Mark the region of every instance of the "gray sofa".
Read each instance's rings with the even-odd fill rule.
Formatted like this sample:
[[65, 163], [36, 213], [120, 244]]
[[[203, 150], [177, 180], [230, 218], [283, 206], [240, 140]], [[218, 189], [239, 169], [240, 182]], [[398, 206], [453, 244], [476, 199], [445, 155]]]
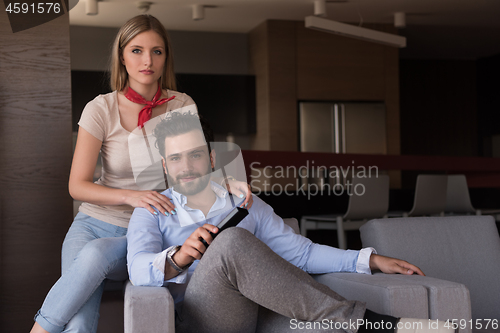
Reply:
[[[450, 319], [463, 319], [467, 321], [471, 319], [471, 305], [468, 289], [460, 279], [454, 282], [438, 279], [442, 277], [433, 274], [426, 263], [428, 259], [423, 259], [424, 265], [419, 259], [415, 263], [429, 273], [427, 277], [393, 275], [378, 273], [371, 275], [344, 273], [338, 273], [315, 275], [316, 280], [328, 286], [344, 297], [366, 302], [368, 308], [374, 311], [401, 317], [425, 318], [445, 320]], [[136, 333], [175, 332], [174, 321], [174, 306], [172, 297], [166, 288], [156, 287], [137, 287], [128, 282], [125, 292], [125, 333]], [[378, 249], [378, 236], [383, 239], [382, 244], [388, 241], [383, 235], [387, 232], [385, 222], [403, 224], [420, 218], [409, 218], [405, 219], [388, 219], [369, 221], [361, 230], [364, 246], [375, 245], [379, 253], [406, 258], [407, 253], [419, 252], [419, 248], [424, 247], [426, 237], [420, 240], [417, 247], [409, 248], [400, 255], [394, 254], [385, 245]], [[425, 235], [425, 225], [419, 226], [413, 223], [408, 225], [410, 229], [398, 234], [403, 245], [405, 239], [416, 236], [414, 230], [419, 230]], [[433, 221], [440, 225], [442, 233], [454, 237], [455, 233], [446, 228], [456, 229], [454, 225], [447, 223], [441, 225], [440, 220], [448, 218], [428, 218], [428, 222]], [[474, 219], [488, 219], [487, 223], [480, 224], [489, 225], [483, 233], [492, 234], [491, 222], [495, 227], [494, 222], [485, 217], [468, 217], [468, 223], [478, 224]], [[287, 219], [286, 223], [292, 225], [298, 234], [298, 222], [294, 219]], [[472, 332], [467, 326], [459, 331], [466, 333]], [[482, 238], [485, 234], [477, 233], [474, 237]], [[448, 253], [442, 252], [446, 254], [441, 259], [446, 261]], [[373, 231], [382, 225], [381, 231]], [[462, 261], [460, 268], [466, 270]], [[495, 234], [498, 239], [498, 234], [495, 229]], [[496, 246], [492, 244], [487, 247]]]
[[[451, 216], [449, 217], [425, 217], [371, 220], [360, 229], [363, 246], [374, 246], [379, 254], [396, 257], [406, 260], [420, 267], [428, 277], [411, 276], [409, 280], [402, 276], [395, 276], [396, 279], [403, 279], [420, 284], [428, 290], [430, 318], [466, 319], [467, 323], [462, 332], [500, 332], [500, 293], [500, 238], [493, 216]], [[428, 283], [430, 277], [441, 279], [439, 283], [448, 283], [449, 287], [436, 288]], [[470, 306], [462, 301], [467, 297], [467, 290], [470, 294]], [[442, 298], [446, 294], [450, 301], [444, 302]], [[488, 329], [484, 326], [491, 320]]]

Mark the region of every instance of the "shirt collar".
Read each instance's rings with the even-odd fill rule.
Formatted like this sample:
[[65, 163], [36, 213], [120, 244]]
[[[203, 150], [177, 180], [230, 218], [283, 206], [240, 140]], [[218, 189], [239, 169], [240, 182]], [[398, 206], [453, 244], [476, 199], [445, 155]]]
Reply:
[[[186, 205], [187, 203], [187, 197], [184, 195], [177, 192], [171, 188], [171, 193], [174, 204], [178, 208], [176, 217], [172, 216], [172, 218], [177, 219], [181, 226], [186, 226], [191, 224], [205, 221], [219, 215], [223, 214], [227, 211], [233, 209], [233, 205], [230, 199], [229, 192], [219, 185], [211, 181], [211, 188], [216, 195], [216, 199], [206, 217], [198, 209], [192, 209]], [[237, 198], [233, 194], [233, 200], [236, 206], [240, 205], [243, 200], [245, 199]]]
[[[221, 200], [221, 199], [225, 199], [228, 195], [228, 191], [219, 185], [212, 181], [210, 181], [210, 185], [212, 190], [216, 195], [216, 201], [214, 205], [215, 206], [219, 203], [224, 202], [225, 204], [225, 200]], [[187, 204], [187, 197], [184, 195], [178, 192], [173, 188], [172, 188], [171, 192], [176, 201], [180, 204], [183, 209], [186, 209], [185, 205]], [[216, 207], [211, 207], [214, 208]]]

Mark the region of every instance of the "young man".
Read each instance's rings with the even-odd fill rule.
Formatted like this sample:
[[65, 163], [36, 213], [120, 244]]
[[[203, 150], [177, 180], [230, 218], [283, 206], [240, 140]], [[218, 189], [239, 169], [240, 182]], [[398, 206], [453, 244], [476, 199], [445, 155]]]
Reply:
[[[176, 332], [255, 332], [258, 324], [257, 317], [265, 318], [266, 331], [279, 332], [297, 331], [296, 327], [318, 327], [306, 332], [335, 331], [333, 323], [345, 323], [345, 331], [350, 333], [368, 331], [366, 321], [384, 323], [375, 327], [385, 328], [387, 332], [395, 332], [399, 318], [377, 314], [366, 309], [364, 303], [346, 300], [327, 287], [313, 280], [308, 273], [351, 272], [371, 274], [371, 269], [378, 269], [386, 273], [423, 274], [419, 268], [404, 261], [375, 254], [371, 247], [360, 251], [343, 250], [312, 243], [309, 239], [294, 233], [266, 203], [255, 197], [246, 217], [234, 228], [229, 228], [213, 239], [212, 235], [218, 232], [216, 225], [227, 216], [233, 208], [241, 203], [242, 198], [230, 198], [228, 192], [209, 180], [216, 161], [216, 151], [211, 149], [209, 143], [213, 141], [213, 135], [207, 123], [196, 114], [171, 112], [155, 129], [155, 134], [170, 188], [163, 193], [173, 200], [178, 212], [174, 215], [152, 214], [141, 208], [135, 210], [131, 219], [127, 235], [129, 276], [134, 285], [168, 287], [176, 304]], [[324, 326], [297, 325], [298, 321], [326, 323], [332, 328], [325, 330]], [[410, 319], [401, 319], [401, 325]], [[209, 244], [207, 249], [202, 240]], [[423, 332], [428, 324], [423, 324]]]

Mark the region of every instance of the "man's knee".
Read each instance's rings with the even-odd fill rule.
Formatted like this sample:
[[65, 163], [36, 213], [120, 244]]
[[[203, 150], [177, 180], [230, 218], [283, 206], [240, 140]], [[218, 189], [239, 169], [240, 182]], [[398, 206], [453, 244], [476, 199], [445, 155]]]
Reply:
[[241, 246], [246, 244], [253, 239], [255, 239], [255, 236], [247, 230], [243, 228], [237, 227], [233, 227], [225, 230], [218, 235], [217, 236], [210, 247], [222, 249], [234, 249]]

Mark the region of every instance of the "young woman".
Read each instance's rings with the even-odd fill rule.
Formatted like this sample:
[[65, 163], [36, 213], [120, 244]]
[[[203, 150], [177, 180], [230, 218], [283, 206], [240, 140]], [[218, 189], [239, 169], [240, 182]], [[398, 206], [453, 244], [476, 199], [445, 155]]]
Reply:
[[[62, 252], [62, 275], [49, 292], [41, 308], [36, 315], [32, 333], [43, 332], [96, 332], [100, 302], [104, 286], [104, 279], [123, 280], [127, 279], [126, 260], [126, 232], [131, 213], [135, 207], [144, 207], [152, 214], [158, 214], [153, 207], [162, 214], [176, 214], [176, 209], [168, 198], [153, 190], [145, 190], [137, 185], [132, 168], [133, 157], [129, 152], [129, 137], [139, 129], [146, 135], [147, 121], [172, 110], [190, 106], [195, 107], [194, 102], [189, 96], [175, 91], [175, 80], [171, 47], [165, 28], [157, 19], [149, 15], [141, 15], [131, 19], [123, 25], [115, 39], [111, 62], [111, 82], [112, 93], [98, 96], [85, 107], [79, 123], [79, 131], [70, 174], [69, 190], [72, 197], [83, 202], [77, 215], [64, 240]], [[234, 195], [247, 195], [244, 204], [251, 204], [251, 196], [247, 184], [231, 179], [229, 183]], [[99, 152], [102, 157], [102, 177], [94, 183], [93, 175]]]

